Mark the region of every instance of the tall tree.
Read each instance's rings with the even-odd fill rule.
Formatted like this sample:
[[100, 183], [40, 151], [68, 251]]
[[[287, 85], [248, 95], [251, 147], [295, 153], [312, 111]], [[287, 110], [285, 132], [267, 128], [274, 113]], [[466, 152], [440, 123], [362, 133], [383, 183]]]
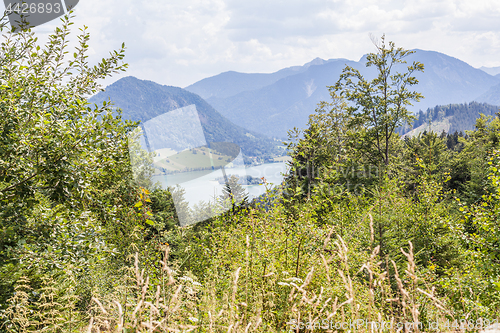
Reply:
[[380, 44], [374, 41], [378, 53], [368, 53], [366, 67], [375, 66], [378, 73], [377, 77], [370, 81], [366, 80], [357, 69], [346, 66], [336, 84], [330, 88], [346, 99], [350, 104], [347, 109], [352, 116], [352, 125], [361, 125], [363, 130], [356, 133], [358, 137], [358, 149], [364, 151], [373, 163], [377, 164], [381, 162], [387, 166], [390, 162], [391, 148], [391, 139], [394, 135], [397, 128], [407, 123], [411, 123], [414, 119], [407, 107], [413, 101], [419, 101], [423, 96], [418, 92], [408, 90], [419, 81], [413, 76], [414, 72], [423, 72], [424, 64], [415, 61], [402, 72], [395, 72], [397, 64], [406, 64], [404, 58], [415, 52], [398, 47], [391, 41], [387, 45], [383, 34]]

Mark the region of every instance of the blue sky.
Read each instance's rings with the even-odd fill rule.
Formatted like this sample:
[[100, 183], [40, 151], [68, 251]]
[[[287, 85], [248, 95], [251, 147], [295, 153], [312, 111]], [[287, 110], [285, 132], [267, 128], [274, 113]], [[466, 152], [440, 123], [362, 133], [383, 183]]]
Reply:
[[[184, 87], [203, 78], [230, 70], [245, 72], [272, 72], [288, 66], [301, 65], [317, 57], [325, 59], [342, 58], [357, 60], [364, 54], [375, 50], [369, 35], [380, 37], [384, 32], [388, 39], [407, 49], [417, 48], [442, 52], [465, 61], [475, 67], [485, 66], [492, 67], [500, 66], [500, 1], [496, 0], [364, 0], [286, 0], [152, 0], [148, 1], [126, 0], [81, 0], [75, 10], [75, 28], [87, 25], [91, 34], [92, 61], [96, 61], [125, 42], [128, 49], [126, 61], [131, 65], [126, 75], [131, 75], [163, 84]], [[41, 34], [45, 34], [56, 26], [57, 20], [36, 28]], [[115, 76], [106, 85], [119, 78]]]

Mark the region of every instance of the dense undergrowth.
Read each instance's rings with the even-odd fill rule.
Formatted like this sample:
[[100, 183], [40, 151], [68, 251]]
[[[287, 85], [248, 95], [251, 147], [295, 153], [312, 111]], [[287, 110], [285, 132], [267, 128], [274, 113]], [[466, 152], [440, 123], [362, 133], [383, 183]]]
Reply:
[[[348, 194], [336, 197], [325, 197], [318, 194], [296, 207], [298, 214], [291, 214], [286, 202], [276, 200], [271, 210], [252, 207], [233, 215], [219, 217], [203, 225], [185, 228], [176, 227], [162, 234], [167, 243], [148, 250], [146, 244], [138, 245], [138, 251], [122, 264], [103, 262], [90, 265], [83, 280], [68, 268], [53, 274], [44, 274], [39, 285], [34, 287], [29, 275], [22, 276], [16, 283], [16, 293], [9, 301], [7, 328], [14, 331], [31, 331], [44, 327], [52, 331], [125, 331], [190, 331], [277, 332], [302, 327], [300, 331], [332, 325], [332, 331], [347, 329], [338, 325], [355, 325], [354, 331], [382, 331], [375, 326], [384, 323], [385, 331], [395, 331], [404, 324], [408, 331], [416, 331], [415, 323], [420, 323], [424, 329], [439, 322], [440, 331], [453, 330], [453, 325], [474, 325], [472, 331], [498, 316], [498, 294], [495, 277], [482, 267], [491, 263], [481, 253], [463, 246], [460, 217], [447, 214], [450, 201], [442, 200], [442, 187], [438, 184], [424, 184], [419, 202], [407, 197], [396, 184], [389, 182], [379, 190], [378, 197], [355, 196]], [[87, 304], [82, 308], [82, 293], [78, 291], [85, 284], [89, 284]], [[328, 213], [321, 213], [322, 221], [318, 222], [318, 207], [328, 206]], [[384, 226], [385, 237], [380, 241], [377, 235], [381, 222]]]

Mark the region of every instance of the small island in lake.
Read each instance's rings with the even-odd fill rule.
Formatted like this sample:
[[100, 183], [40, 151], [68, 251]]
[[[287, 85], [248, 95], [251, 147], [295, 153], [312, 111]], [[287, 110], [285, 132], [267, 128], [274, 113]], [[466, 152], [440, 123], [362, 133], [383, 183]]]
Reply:
[[[264, 183], [262, 179], [261, 178], [253, 177], [249, 175], [247, 175], [243, 177], [241, 177], [237, 175], [227, 175], [227, 179], [229, 179], [233, 176], [237, 177], [238, 179], [238, 184], [243, 185], [260, 185]], [[225, 182], [225, 178], [223, 177], [217, 177], [219, 178], [214, 179], [220, 183], [220, 184], [224, 184]]]

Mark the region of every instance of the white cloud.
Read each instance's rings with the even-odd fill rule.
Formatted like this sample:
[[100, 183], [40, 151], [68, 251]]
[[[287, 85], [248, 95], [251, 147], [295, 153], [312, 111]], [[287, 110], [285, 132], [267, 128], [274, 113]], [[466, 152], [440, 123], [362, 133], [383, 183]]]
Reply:
[[[316, 57], [327, 58], [341, 57], [357, 60], [364, 54], [374, 50], [368, 34], [379, 36], [384, 33], [399, 46], [410, 49], [417, 48], [442, 52], [465, 61], [474, 66], [500, 66], [500, 3], [496, 0], [403, 0], [255, 0], [251, 1], [231, 0], [193, 0], [147, 1], [117, 0], [100, 1], [94, 0], [81, 0], [75, 11], [76, 17], [75, 26], [88, 25], [91, 33], [91, 45], [95, 53], [91, 58], [94, 62], [125, 42], [128, 48], [126, 60], [131, 65], [127, 74], [169, 85], [185, 86], [205, 77], [229, 70], [252, 72], [270, 72], [289, 66], [302, 64]], [[52, 22], [36, 29], [42, 32], [54, 27], [56, 23]]]

